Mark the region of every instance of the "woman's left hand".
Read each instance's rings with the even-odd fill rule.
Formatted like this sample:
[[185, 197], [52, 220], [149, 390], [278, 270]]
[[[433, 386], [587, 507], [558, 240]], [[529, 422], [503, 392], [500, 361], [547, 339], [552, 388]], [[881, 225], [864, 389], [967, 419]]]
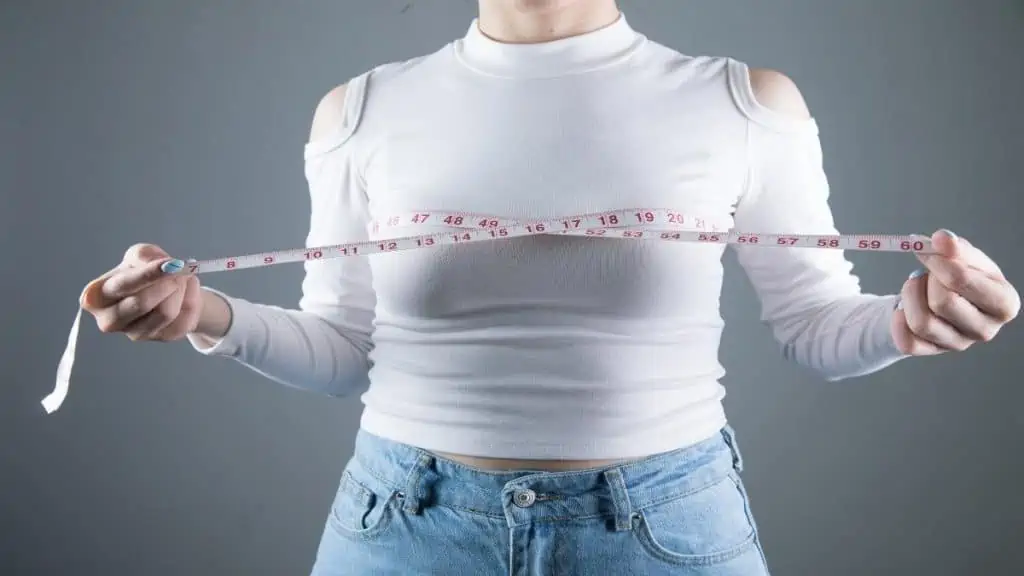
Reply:
[[1021, 300], [1019, 294], [989, 257], [965, 240], [945, 230], [932, 234], [932, 243], [937, 254], [917, 254], [919, 260], [926, 266], [912, 274], [902, 288], [900, 309], [893, 315], [892, 332], [897, 348], [906, 355], [922, 356], [964, 350], [977, 342], [990, 341], [1004, 325], [1016, 317], [1021, 307]]

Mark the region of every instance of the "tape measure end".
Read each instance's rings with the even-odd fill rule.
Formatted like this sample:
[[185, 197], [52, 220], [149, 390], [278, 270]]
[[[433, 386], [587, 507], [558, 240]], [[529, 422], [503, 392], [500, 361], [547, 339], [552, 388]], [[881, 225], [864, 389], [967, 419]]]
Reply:
[[41, 404], [48, 415], [53, 413], [58, 410], [63, 400], [55, 398], [51, 396], [48, 396], [42, 400]]

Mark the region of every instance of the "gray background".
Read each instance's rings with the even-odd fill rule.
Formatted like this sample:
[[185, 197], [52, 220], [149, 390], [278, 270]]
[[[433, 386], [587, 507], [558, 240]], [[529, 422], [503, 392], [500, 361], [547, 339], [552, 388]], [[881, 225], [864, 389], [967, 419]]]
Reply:
[[[231, 362], [204, 359], [184, 345], [133, 344], [122, 337], [105, 337], [85, 321], [72, 393], [62, 410], [46, 418], [37, 401], [48, 392], [82, 284], [115, 263], [134, 241], [154, 242], [181, 256], [211, 257], [302, 245], [308, 209], [300, 155], [314, 105], [328, 88], [377, 64], [427, 53], [465, 32], [476, 5], [454, 0], [295, 1], [275, 0], [0, 0], [0, 227], [4, 332], [0, 363], [0, 574], [202, 575], [307, 574], [330, 500], [357, 426], [359, 401], [331, 401], [275, 385]], [[780, 359], [745, 279], [729, 256], [723, 361], [729, 370], [727, 407], [748, 461], [746, 478], [775, 575], [1017, 574], [1024, 561], [1024, 498], [1019, 490], [1024, 336], [1018, 323], [995, 341], [958, 356], [909, 361], [868, 378], [829, 385]], [[635, 0], [622, 3], [632, 25], [653, 38], [687, 53], [725, 54], [785, 71], [797, 80], [820, 122], [839, 226], [849, 232], [929, 232], [944, 225], [975, 241], [1021, 282], [1020, 163], [1024, 143], [1023, 6], [1018, 0], [807, 0], [684, 2]], [[253, 300], [292, 306], [298, 299], [301, 267], [286, 266], [207, 277], [209, 284]], [[896, 291], [916, 262], [906, 255], [852, 255], [868, 291]]]

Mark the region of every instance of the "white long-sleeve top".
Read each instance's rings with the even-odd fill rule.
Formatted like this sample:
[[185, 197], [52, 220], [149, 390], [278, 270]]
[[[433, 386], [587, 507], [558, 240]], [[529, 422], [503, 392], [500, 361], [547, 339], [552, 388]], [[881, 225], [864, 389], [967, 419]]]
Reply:
[[[226, 296], [234, 318], [225, 337], [210, 347], [193, 337], [193, 345], [205, 354], [230, 357], [279, 382], [336, 396], [364, 393], [362, 427], [373, 434], [435, 451], [504, 458], [629, 458], [670, 450], [711, 437], [725, 422], [718, 350], [723, 324], [719, 310], [723, 246], [547, 235], [306, 263], [299, 310], [284, 309]], [[620, 18], [615, 24], [589, 34], [542, 44], [510, 45], [490, 40], [473, 23], [466, 36], [425, 57], [381, 66], [350, 81], [335, 133], [307, 144], [304, 157], [312, 204], [309, 247], [369, 239], [368, 221], [410, 211], [449, 210], [531, 219], [640, 207], [674, 209], [748, 232], [835, 233], [816, 122], [781, 115], [757, 103], [745, 64], [728, 58], [686, 56], [647, 39]], [[901, 359], [888, 329], [897, 297], [863, 294], [842, 251], [739, 247], [738, 258], [761, 300], [763, 313], [785, 355], [833, 380], [871, 373]]]

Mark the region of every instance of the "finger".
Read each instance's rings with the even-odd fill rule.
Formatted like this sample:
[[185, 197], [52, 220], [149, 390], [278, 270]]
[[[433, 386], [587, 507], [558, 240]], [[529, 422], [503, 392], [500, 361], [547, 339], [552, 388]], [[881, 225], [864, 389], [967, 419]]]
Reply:
[[[118, 265], [90, 282], [85, 286], [79, 300], [80, 305], [85, 311], [93, 312], [111, 305], [119, 299], [115, 294], [113, 298], [108, 294], [104, 294], [104, 288], [108, 280], [126, 270], [145, 267], [155, 261], [165, 261], [172, 260], [166, 252], [158, 246], [150, 244], [135, 244], [126, 251], [122, 260]], [[165, 269], [165, 272], [172, 273], [180, 270], [181, 266]], [[173, 261], [177, 264], [182, 263], [178, 261]], [[113, 288], [117, 289], [116, 282]]]
[[929, 272], [947, 289], [961, 296], [984, 313], [1004, 323], [1012, 317], [1014, 305], [1013, 290], [1006, 281], [997, 279], [958, 260], [952, 260], [938, 256], [927, 258], [926, 265]]
[[932, 313], [928, 306], [927, 291], [929, 274], [925, 273], [909, 279], [904, 285], [902, 292], [902, 309], [905, 315], [907, 326], [914, 335], [944, 350], [966, 350], [973, 342], [944, 320]]
[[[101, 299], [108, 304], [117, 302], [150, 286], [163, 278], [167, 278], [168, 274], [165, 270], [165, 264], [181, 262], [174, 259], [165, 258], [145, 263], [137, 267], [124, 268], [108, 278], [101, 284]], [[173, 267], [169, 268], [177, 271], [180, 267]]]
[[185, 337], [191, 331], [195, 329], [197, 308], [200, 304], [200, 285], [198, 280], [195, 276], [191, 276], [186, 279], [186, 287], [180, 311], [175, 320], [152, 336], [152, 340], [165, 341], [175, 341]]
[[941, 354], [947, 351], [938, 347], [931, 343], [916, 336], [910, 329], [907, 323], [905, 313], [901, 308], [894, 313], [891, 326], [894, 340], [897, 347], [901, 353], [917, 356], [928, 356]]
[[960, 260], [969, 266], [977, 269], [997, 279], [1005, 279], [1001, 269], [989, 256], [968, 241], [947, 230], [939, 230], [931, 236], [932, 245], [938, 254], [917, 254], [921, 262], [927, 266], [928, 258], [943, 257], [955, 260]]
[[168, 277], [162, 282], [157, 283], [124, 298], [109, 306], [94, 313], [99, 329], [104, 332], [117, 332], [124, 331], [126, 327], [151, 311], [172, 295], [177, 288], [176, 282], [177, 278]]
[[158, 332], [175, 320], [180, 312], [185, 291], [184, 278], [174, 278], [173, 282], [175, 286], [173, 292], [150, 311], [125, 327], [124, 332], [132, 341], [145, 340], [150, 340], [154, 334]]
[[124, 269], [123, 263], [117, 267], [113, 268], [105, 273], [89, 282], [84, 288], [79, 301], [81, 307], [86, 311], [93, 312], [110, 305], [113, 302], [106, 302], [102, 294], [102, 286], [110, 277]]
[[931, 238], [932, 244], [939, 254], [948, 258], [953, 259], [961, 257], [963, 242], [958, 242], [958, 237], [948, 230], [939, 230], [932, 234]]
[[974, 341], [990, 341], [1000, 329], [1000, 323], [986, 315], [960, 295], [947, 289], [937, 280], [933, 276], [929, 275], [927, 291], [928, 308], [935, 315], [944, 320], [962, 334]]

